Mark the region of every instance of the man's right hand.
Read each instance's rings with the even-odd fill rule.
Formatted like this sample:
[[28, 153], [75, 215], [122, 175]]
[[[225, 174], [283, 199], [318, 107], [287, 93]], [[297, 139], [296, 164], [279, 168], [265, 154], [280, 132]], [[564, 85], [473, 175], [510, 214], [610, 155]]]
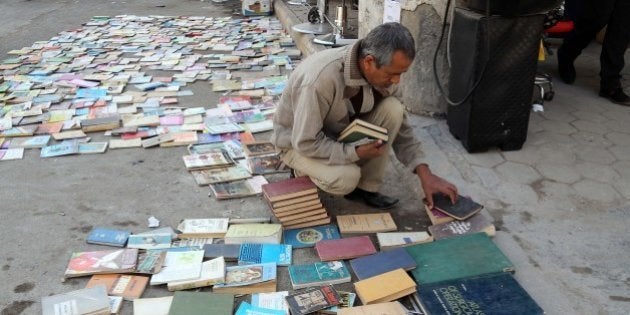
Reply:
[[360, 159], [370, 159], [378, 157], [386, 153], [386, 148], [385, 144], [382, 140], [378, 140], [367, 144], [362, 145], [355, 147], [357, 155]]

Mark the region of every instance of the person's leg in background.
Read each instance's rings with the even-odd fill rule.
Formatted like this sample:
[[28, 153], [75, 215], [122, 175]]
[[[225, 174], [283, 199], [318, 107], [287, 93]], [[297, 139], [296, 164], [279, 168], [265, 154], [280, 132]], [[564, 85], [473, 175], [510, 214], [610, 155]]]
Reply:
[[616, 0], [611, 17], [609, 20], [601, 52], [600, 59], [601, 68], [600, 73], [600, 95], [607, 98], [616, 103], [624, 105], [630, 105], [630, 97], [624, 93], [621, 84], [621, 72], [625, 65], [624, 56], [629, 43], [630, 35], [630, 1], [626, 0]]

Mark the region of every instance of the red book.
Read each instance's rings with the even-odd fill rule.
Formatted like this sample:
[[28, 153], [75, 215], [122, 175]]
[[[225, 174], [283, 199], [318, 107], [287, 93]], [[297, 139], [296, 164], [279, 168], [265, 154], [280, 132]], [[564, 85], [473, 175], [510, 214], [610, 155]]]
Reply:
[[268, 200], [272, 202], [291, 199], [315, 193], [317, 193], [317, 188], [307, 175], [302, 177], [293, 178], [277, 182], [271, 183], [263, 185], [262, 188], [263, 192]]
[[357, 236], [355, 237], [343, 238], [339, 239], [323, 240], [316, 243], [315, 248], [321, 261], [329, 261], [350, 259], [373, 254], [377, 252], [374, 245], [368, 236]]

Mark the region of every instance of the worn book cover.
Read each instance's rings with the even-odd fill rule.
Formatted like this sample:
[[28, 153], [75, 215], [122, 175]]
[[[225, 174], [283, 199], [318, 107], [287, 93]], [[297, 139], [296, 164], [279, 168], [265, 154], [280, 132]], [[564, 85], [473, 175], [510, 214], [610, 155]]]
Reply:
[[186, 251], [168, 251], [165, 258], [163, 266], [160, 272], [151, 276], [150, 284], [153, 285], [164, 284], [170, 282], [190, 280], [200, 278], [201, 270], [204, 250], [188, 250]]
[[275, 154], [260, 155], [247, 158], [248, 166], [251, 173], [257, 175], [261, 175], [282, 172], [288, 172], [289, 170], [281, 159], [279, 155], [274, 153]]
[[237, 261], [240, 253], [240, 244], [207, 244], [203, 246], [204, 252], [204, 258], [210, 258], [223, 257], [227, 261]]
[[72, 254], [66, 270], [64, 274], [66, 278], [83, 276], [96, 274], [119, 273], [131, 272], [135, 270], [138, 253], [138, 249], [121, 249], [119, 250], [91, 251], [92, 252], [76, 252]]
[[348, 125], [345, 129], [341, 131], [339, 136], [338, 141], [342, 142], [349, 143], [355, 142], [365, 138], [372, 139], [381, 140], [385, 142], [389, 141], [388, 136], [388, 131], [384, 128], [367, 122], [356, 118], [353, 122]]
[[123, 297], [126, 300], [130, 301], [135, 299], [141, 297], [149, 281], [149, 277], [143, 276], [112, 274], [106, 274], [102, 275], [93, 275], [86, 285], [87, 288], [91, 288], [97, 285], [105, 285], [108, 295], [119, 296]]
[[90, 244], [95, 244], [112, 246], [119, 247], [124, 247], [131, 232], [128, 231], [111, 229], [99, 227], [95, 227], [89, 234], [87, 238], [86, 242]]
[[171, 291], [185, 290], [190, 289], [203, 287], [225, 282], [225, 261], [223, 257], [219, 257], [202, 263], [201, 273], [199, 278], [190, 280], [170, 282], [167, 285], [168, 290]]
[[461, 278], [501, 272], [514, 272], [514, 266], [511, 262], [485, 233], [477, 233], [433, 242], [410, 246], [405, 248], [421, 268], [414, 269], [412, 273], [416, 281], [421, 285]]
[[136, 234], [129, 236], [127, 246], [129, 248], [134, 248], [147, 250], [158, 249], [163, 249], [171, 247], [171, 237], [170, 233], [152, 233], [148, 234], [144, 234], [140, 235]]
[[284, 243], [291, 245], [296, 248], [314, 247], [317, 242], [324, 240], [338, 239], [341, 238], [337, 226], [333, 224], [321, 226], [287, 230], [284, 231]]
[[75, 314], [110, 315], [110, 305], [105, 286], [101, 285], [91, 288], [86, 288], [56, 295], [46, 296], [42, 298], [42, 315]]
[[87, 143], [79, 143], [79, 154], [98, 154], [103, 153], [107, 150], [109, 143], [107, 142], [91, 142]]
[[217, 200], [237, 198], [245, 197], [250, 196], [257, 195], [262, 193], [262, 185], [268, 183], [264, 176], [259, 175], [244, 180], [240, 180], [229, 182], [218, 183], [214, 184], [210, 184], [210, 187]]
[[189, 170], [208, 169], [213, 168], [226, 167], [234, 164], [234, 162], [227, 152], [228, 151], [223, 150], [219, 152], [213, 152], [201, 154], [188, 155], [182, 156], [186, 167]]
[[288, 295], [288, 291], [278, 291], [280, 292], [262, 293], [256, 293], [251, 295], [251, 305], [257, 307], [281, 311], [286, 315], [290, 314], [289, 313], [289, 309], [285, 299]]
[[510, 273], [496, 273], [489, 275], [455, 279], [432, 284], [418, 285], [418, 296], [421, 304], [427, 314], [453, 314], [466, 309], [469, 313], [495, 315], [529, 315], [544, 314], [543, 310], [514, 278]]
[[238, 261], [238, 265], [243, 265], [267, 263], [273, 262], [280, 266], [287, 266], [291, 264], [292, 258], [292, 245], [276, 244], [259, 244], [245, 243], [240, 245], [240, 249]]
[[280, 244], [282, 237], [282, 226], [279, 224], [237, 224], [233, 225], [230, 225], [226, 234], [225, 235], [225, 244], [231, 244], [257, 243], [260, 244]]
[[10, 143], [9, 148], [23, 148], [27, 149], [32, 148], [41, 148], [49, 144], [51, 135], [38, 135], [40, 136], [22, 137], [12, 138]]
[[268, 184], [263, 186], [263, 191], [266, 197], [270, 202], [274, 202], [291, 199], [315, 193], [317, 193], [317, 187], [308, 176], [301, 176], [303, 177], [292, 178]]
[[[324, 315], [334, 315], [339, 314], [341, 310], [349, 308], [353, 308], [356, 298], [356, 294], [351, 292], [343, 291], [338, 291], [340, 298], [340, 304], [319, 311], [319, 314]], [[391, 314], [385, 313], [381, 313], [389, 315]]]
[[[280, 212], [276, 211], [276, 209], [272, 209], [274, 215], [279, 219], [290, 217], [297, 215], [300, 215], [304, 213], [309, 213], [315, 210], [324, 209], [323, 205], [319, 201], [319, 199], [317, 199], [317, 203], [313, 205], [309, 205], [291, 210]], [[301, 217], [303, 216], [298, 216]]]
[[223, 294], [203, 292], [176, 291], [174, 295], [169, 311], [168, 315], [203, 315], [207, 314], [218, 315], [232, 315], [234, 307], [234, 295], [230, 294]]
[[205, 169], [191, 170], [190, 172], [198, 185], [206, 185], [245, 179], [253, 177], [246, 168], [240, 165], [235, 165], [228, 167], [223, 168]]
[[166, 255], [166, 251], [160, 250], [149, 250], [145, 251], [141, 251], [138, 255], [137, 265], [133, 273], [150, 274], [154, 274], [158, 273], [161, 269], [163, 265]]
[[380, 249], [381, 250], [388, 250], [390, 249], [408, 246], [416, 244], [424, 243], [433, 241], [433, 237], [428, 234], [429, 233], [422, 231], [417, 232], [394, 232], [378, 233], [376, 234]]
[[46, 146], [41, 149], [40, 156], [43, 158], [51, 157], [55, 157], [69, 155], [78, 154], [79, 151], [78, 146], [78, 142], [73, 140], [65, 141], [54, 145]]
[[359, 281], [354, 283], [355, 290], [361, 301], [364, 305], [377, 303], [388, 302], [395, 300], [407, 295], [414, 293], [416, 289], [416, 284], [404, 269], [401, 268]]
[[484, 207], [477, 203], [470, 198], [462, 196], [458, 196], [457, 201], [453, 204], [448, 196], [441, 194], [434, 194], [433, 197], [434, 204], [434, 208], [441, 212], [458, 220], [464, 220], [470, 217], [480, 211]]
[[201, 218], [199, 219], [185, 219], [179, 224], [177, 228], [180, 231], [179, 238], [219, 238], [224, 237], [228, 230], [229, 218]]
[[224, 287], [234, 287], [251, 285], [269, 281], [274, 281], [275, 283], [276, 277], [277, 265], [274, 263], [266, 263], [260, 264], [226, 267], [225, 283], [215, 285], [215, 288]]
[[304, 205], [304, 203], [314, 200], [320, 201], [318, 191], [310, 194], [289, 199], [273, 202], [269, 202], [271, 207], [273, 211], [278, 213], [288, 209], [288, 205], [289, 206], [300, 204]]
[[286, 216], [277, 216], [278, 220], [284, 225], [292, 225], [306, 222], [324, 218], [328, 216], [326, 209], [320, 207], [320, 208], [311, 209], [311, 210], [300, 213], [295, 214]]
[[257, 141], [255, 142], [242, 143], [244, 151], [247, 156], [252, 156], [268, 154], [272, 154], [276, 152], [275, 146], [271, 142], [267, 141]]
[[328, 262], [318, 262], [306, 264], [294, 265], [289, 266], [288, 270], [293, 289], [299, 289], [314, 286], [329, 285], [350, 282], [351, 276], [349, 271], [343, 261], [332, 261]]
[[320, 259], [323, 261], [344, 260], [369, 255], [376, 253], [376, 250], [369, 236], [358, 236], [353, 237], [329, 240], [323, 240], [315, 244], [315, 249]]
[[496, 231], [495, 227], [492, 222], [481, 213], [478, 213], [465, 220], [460, 221], [458, 220], [442, 224], [434, 225], [428, 227], [430, 234], [437, 240], [480, 232], [484, 232], [490, 236], [494, 236]]
[[302, 315], [311, 313], [336, 305], [340, 304], [340, 298], [338, 292], [330, 285], [319, 287], [313, 287], [298, 291], [286, 297], [286, 299], [292, 314], [298, 315]]
[[384, 212], [382, 213], [359, 214], [349, 215], [338, 215], [336, 218], [341, 233], [370, 233], [383, 232], [396, 231], [397, 227], [390, 213]]
[[416, 268], [417, 264], [404, 248], [398, 248], [383, 252], [350, 260], [350, 264], [355, 274], [359, 280], [362, 280], [401, 268], [408, 271]]

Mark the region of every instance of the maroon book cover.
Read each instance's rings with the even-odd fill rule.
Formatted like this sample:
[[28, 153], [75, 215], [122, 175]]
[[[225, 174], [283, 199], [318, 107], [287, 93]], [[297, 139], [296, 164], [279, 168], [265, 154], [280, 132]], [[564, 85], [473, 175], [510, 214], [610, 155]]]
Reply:
[[290, 199], [306, 195], [317, 192], [317, 188], [307, 175], [302, 177], [293, 178], [263, 185], [262, 189], [267, 199], [271, 202]]
[[376, 248], [368, 236], [357, 236], [353, 237], [320, 241], [316, 243], [315, 248], [320, 259], [322, 261], [344, 260], [369, 255], [376, 253]]

